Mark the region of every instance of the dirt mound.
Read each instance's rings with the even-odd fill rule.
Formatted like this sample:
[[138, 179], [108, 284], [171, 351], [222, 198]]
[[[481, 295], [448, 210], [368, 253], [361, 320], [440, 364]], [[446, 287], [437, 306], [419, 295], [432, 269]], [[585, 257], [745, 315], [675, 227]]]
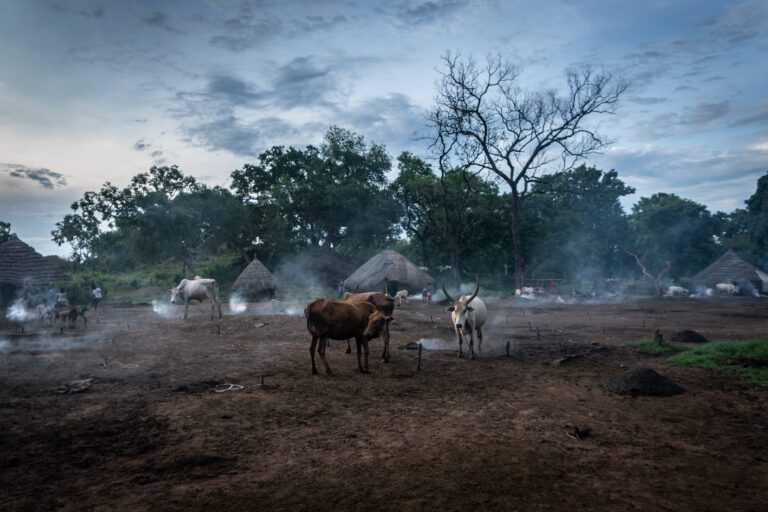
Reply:
[[686, 330], [688, 329], [674, 332], [671, 337], [671, 341], [675, 342], [690, 343], [705, 343], [709, 341], [702, 335], [692, 330]]
[[611, 392], [622, 395], [643, 396], [670, 396], [684, 393], [684, 389], [651, 369], [636, 369], [615, 377], [609, 381], [606, 387]]

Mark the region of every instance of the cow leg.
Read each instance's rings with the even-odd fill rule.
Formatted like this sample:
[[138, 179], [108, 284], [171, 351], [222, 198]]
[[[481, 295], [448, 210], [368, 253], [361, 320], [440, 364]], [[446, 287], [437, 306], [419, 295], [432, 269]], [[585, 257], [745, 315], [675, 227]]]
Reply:
[[319, 343], [318, 353], [319, 353], [321, 359], [324, 364], [326, 370], [326, 374], [331, 375], [333, 374], [325, 356], [325, 352], [328, 340], [328, 337], [321, 337]]
[[369, 341], [364, 339], [363, 343], [364, 353], [364, 373], [369, 373]]
[[462, 350], [463, 340], [463, 336], [459, 331], [458, 335], [459, 349], [458, 354], [458, 358], [461, 359], [462, 357]]
[[[368, 373], [367, 367], [368, 363], [368, 347], [366, 342], [364, 342], [362, 337], [356, 337], [356, 348], [357, 356], [358, 368], [361, 373]], [[366, 358], [365, 360], [366, 364], [363, 368], [361, 357], [361, 349], [364, 344], [365, 343], [365, 350]]]
[[473, 360], [475, 359], [474, 346], [474, 329], [471, 329], [469, 335], [469, 351], [468, 349], [470, 359]]
[[318, 337], [316, 336], [312, 336], [310, 348], [309, 350], [311, 355], [312, 370], [312, 374], [318, 374], [318, 372], [315, 363], [315, 351], [317, 343]]
[[217, 301], [218, 311], [219, 315], [219, 319], [223, 318], [222, 317], [221, 306], [221, 302], [219, 301]]
[[351, 349], [350, 338], [348, 338], [347, 341], [347, 348], [346, 352], [347, 354], [351, 353]]
[[185, 302], [185, 308], [184, 315], [184, 319], [187, 319], [189, 303], [189, 302], [188, 298]]
[[389, 324], [387, 323], [384, 327], [384, 347], [382, 355], [382, 359], [386, 362], [389, 362], [390, 350], [389, 352], [390, 339]]
[[478, 327], [476, 331], [477, 331], [478, 339], [478, 353], [481, 353], [482, 349], [482, 346], [483, 336], [481, 328]]

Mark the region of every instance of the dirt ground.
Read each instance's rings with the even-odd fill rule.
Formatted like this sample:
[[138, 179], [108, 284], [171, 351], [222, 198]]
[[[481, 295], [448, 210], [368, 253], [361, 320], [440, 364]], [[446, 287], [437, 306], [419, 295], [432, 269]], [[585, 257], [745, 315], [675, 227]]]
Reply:
[[[768, 511], [768, 391], [728, 374], [669, 365], [664, 357], [640, 356], [624, 344], [651, 337], [659, 328], [668, 340], [673, 331], [693, 328], [711, 340], [745, 339], [768, 335], [768, 299], [729, 298], [698, 301], [691, 299], [647, 300], [601, 304], [536, 304], [508, 299], [488, 299], [489, 319], [480, 360], [457, 360], [452, 330], [444, 308], [415, 302], [395, 311], [391, 362], [380, 362], [381, 341], [372, 342], [371, 374], [357, 373], [355, 354], [345, 354], [345, 343], [333, 341], [327, 356], [336, 376], [311, 375], [307, 334], [303, 316], [274, 313], [303, 309], [284, 304], [210, 322], [207, 307], [191, 307], [189, 320], [181, 320], [182, 307], [171, 309], [172, 318], [161, 318], [149, 307], [103, 308], [100, 317], [72, 330], [28, 325], [22, 337], [14, 326], [2, 325], [0, 340], [0, 510], [527, 510], [595, 510]], [[650, 367], [684, 388], [686, 393], [668, 398], [613, 396], [603, 386], [622, 371]], [[417, 372], [417, 351], [397, 348], [420, 338], [427, 348]], [[68, 393], [63, 385], [77, 379], [87, 390]], [[575, 426], [591, 435], [580, 439], [573, 436]], [[556, 365], [564, 356], [580, 356]]]

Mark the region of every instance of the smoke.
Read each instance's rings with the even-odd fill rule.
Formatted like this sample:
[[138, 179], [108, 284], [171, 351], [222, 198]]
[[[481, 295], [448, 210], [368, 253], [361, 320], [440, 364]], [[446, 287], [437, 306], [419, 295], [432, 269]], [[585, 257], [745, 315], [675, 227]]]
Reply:
[[236, 294], [232, 294], [229, 298], [228, 304], [230, 313], [237, 314], [241, 314], [247, 311], [248, 307], [247, 303], [240, 295]]
[[256, 314], [267, 315], [278, 315], [299, 316], [303, 316], [304, 312], [305, 303], [296, 301], [284, 301], [273, 300], [257, 304], [254, 309]]
[[162, 301], [156, 300], [152, 300], [152, 308], [155, 313], [161, 317], [167, 319], [174, 318], [176, 315], [171, 304]]
[[433, 351], [440, 350], [455, 350], [458, 348], [458, 344], [456, 340], [450, 341], [444, 339], [434, 338], [422, 338], [414, 342], [416, 345], [421, 344], [424, 350], [429, 350]]
[[12, 321], [21, 323], [33, 320], [38, 316], [35, 310], [27, 308], [24, 299], [17, 299], [7, 310], [6, 317]]

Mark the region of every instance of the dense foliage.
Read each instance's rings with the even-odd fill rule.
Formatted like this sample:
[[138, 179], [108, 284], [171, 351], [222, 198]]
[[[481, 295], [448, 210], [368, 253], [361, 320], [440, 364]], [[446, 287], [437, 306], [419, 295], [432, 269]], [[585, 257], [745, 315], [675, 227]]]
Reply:
[[[357, 265], [385, 247], [394, 247], [434, 274], [462, 280], [477, 275], [504, 288], [514, 283], [514, 243], [507, 226], [510, 194], [488, 175], [459, 167], [436, 172], [428, 162], [408, 152], [398, 156], [396, 170], [385, 148], [343, 128], [331, 127], [319, 147], [272, 147], [231, 174], [231, 188], [209, 187], [175, 167], [155, 167], [134, 177], [124, 189], [106, 182], [99, 192], [86, 192], [52, 232], [55, 242], [72, 246], [73, 258], [92, 272], [130, 272], [150, 264], [178, 269], [163, 273], [164, 279], [202, 271], [231, 281], [253, 255], [273, 269], [314, 250], [336, 255]], [[691, 277], [730, 247], [750, 261], [764, 267], [768, 236], [768, 174], [762, 177], [745, 207], [730, 214], [709, 212], [705, 206], [672, 194], [661, 193], [639, 199], [628, 214], [620, 201], [635, 192], [616, 173], [582, 165], [574, 169], [540, 177], [531, 187], [526, 201], [520, 205], [521, 238], [527, 273], [524, 278], [557, 278], [583, 284], [609, 278], [641, 276], [633, 252], [650, 272], [657, 272], [669, 262], [671, 278]], [[0, 222], [0, 236], [7, 236], [11, 226]]]

